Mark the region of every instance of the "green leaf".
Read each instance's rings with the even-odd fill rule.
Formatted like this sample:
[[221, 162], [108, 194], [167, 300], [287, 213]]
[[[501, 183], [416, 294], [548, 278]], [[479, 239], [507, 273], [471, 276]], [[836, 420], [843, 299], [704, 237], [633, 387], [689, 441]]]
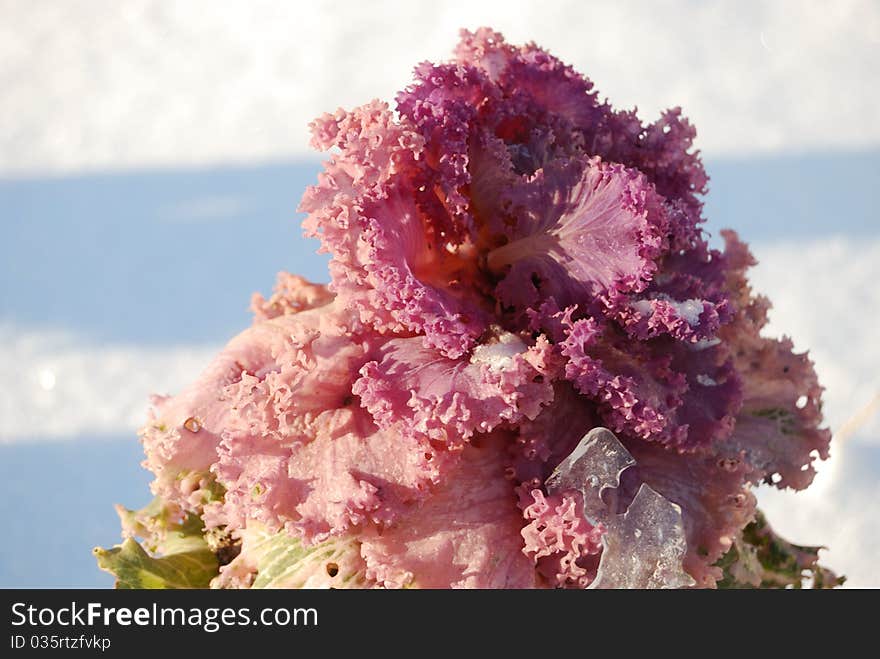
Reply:
[[283, 588], [363, 588], [368, 583], [365, 576], [366, 566], [360, 554], [360, 543], [353, 537], [335, 538], [313, 546], [304, 546], [300, 539], [283, 532], [271, 533], [251, 521], [246, 532], [241, 552], [229, 567], [233, 573], [239, 565], [256, 573], [251, 587], [256, 589]]
[[718, 584], [719, 588], [793, 588], [798, 589], [808, 586], [815, 589], [832, 588], [842, 585], [846, 577], [839, 577], [832, 571], [818, 564], [819, 552], [823, 547], [795, 545], [775, 533], [761, 512], [757, 511], [755, 520], [745, 527], [740, 538], [736, 539], [728, 552], [716, 565], [723, 569], [723, 578]]
[[[116, 587], [122, 589], [158, 589], [207, 588], [219, 571], [218, 550], [217, 542], [209, 543], [212, 538], [205, 538], [201, 517], [192, 513], [183, 514], [178, 507], [166, 503], [158, 497], [141, 510], [133, 511], [117, 506], [125, 538], [123, 543], [110, 549], [96, 548], [93, 552], [100, 568], [117, 576]], [[143, 539], [143, 545], [136, 542], [135, 536]]]
[[201, 538], [180, 538], [179, 551], [159, 557], [155, 557], [146, 552], [133, 538], [127, 538], [122, 544], [109, 549], [95, 548], [93, 552], [100, 568], [117, 576], [116, 589], [170, 589], [207, 588], [218, 572], [219, 566], [215, 555]]

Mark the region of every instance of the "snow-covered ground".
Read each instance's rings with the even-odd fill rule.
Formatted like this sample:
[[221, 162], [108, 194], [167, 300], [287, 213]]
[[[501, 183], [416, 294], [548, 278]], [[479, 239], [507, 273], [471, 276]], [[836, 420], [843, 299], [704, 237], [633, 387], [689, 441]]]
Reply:
[[306, 124], [321, 112], [363, 103], [375, 97], [389, 99], [408, 82], [415, 63], [449, 57], [459, 29], [490, 25], [516, 43], [535, 40], [588, 74], [602, 93], [620, 107], [638, 106], [648, 117], [680, 104], [700, 129], [700, 147], [709, 154], [837, 148], [861, 149], [880, 143], [880, 86], [876, 85], [880, 39], [880, 4], [867, 0], [692, 1], [500, 0], [280, 2], [276, 1], [156, 0], [0, 0], [0, 85], [4, 91], [0, 115], [0, 171], [16, 173], [228, 162], [250, 162], [298, 156], [308, 151]]

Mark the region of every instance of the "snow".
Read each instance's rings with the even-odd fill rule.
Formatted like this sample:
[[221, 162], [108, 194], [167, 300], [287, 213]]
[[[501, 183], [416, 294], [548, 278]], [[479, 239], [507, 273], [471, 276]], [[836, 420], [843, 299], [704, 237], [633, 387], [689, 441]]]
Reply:
[[638, 106], [644, 116], [654, 116], [667, 107], [681, 105], [699, 129], [698, 145], [706, 154], [749, 154], [835, 148], [863, 149], [880, 144], [880, 99], [878, 46], [880, 4], [866, 0], [805, 4], [798, 0], [696, 3], [687, 0], [606, 2], [575, 0], [412, 1], [310, 3], [116, 0], [68, 2], [6, 0], [0, 4], [0, 85], [0, 175], [224, 163], [253, 163], [308, 155], [308, 122], [322, 112], [381, 98], [389, 99], [410, 80], [416, 62], [448, 58], [459, 28], [492, 25], [515, 44], [535, 40], [591, 77], [603, 95], [622, 108]]
[[502, 371], [510, 366], [515, 355], [524, 353], [528, 348], [519, 337], [509, 333], [503, 333], [497, 342], [481, 344], [474, 349], [470, 362], [476, 364], [487, 364], [491, 371]]

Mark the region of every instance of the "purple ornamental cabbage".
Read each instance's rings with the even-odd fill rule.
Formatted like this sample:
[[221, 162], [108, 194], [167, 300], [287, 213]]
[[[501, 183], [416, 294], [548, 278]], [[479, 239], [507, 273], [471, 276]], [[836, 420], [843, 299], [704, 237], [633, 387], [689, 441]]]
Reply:
[[142, 435], [155, 501], [140, 512], [121, 509], [124, 544], [96, 552], [100, 566], [116, 574], [118, 587], [477, 587], [481, 588], [829, 586], [842, 581], [816, 563], [818, 549], [789, 544], [774, 534], [755, 507], [754, 486], [805, 489], [814, 477], [813, 460], [827, 458], [830, 435], [821, 425], [821, 389], [808, 356], [793, 352], [791, 340], [762, 337], [769, 301], [752, 293], [745, 274], [755, 259], [733, 231], [722, 232], [725, 250], [710, 249], [700, 224], [707, 177], [692, 141], [696, 132], [676, 107], [649, 124], [600, 100], [591, 82], [534, 44], [516, 48], [486, 28], [463, 33], [452, 62], [418, 65], [413, 84], [397, 95], [396, 111], [380, 101], [322, 116], [311, 124], [314, 148], [330, 152], [322, 174], [301, 200], [306, 236], [317, 237], [331, 260], [327, 287], [282, 272], [272, 297], [253, 296], [254, 325], [232, 340], [193, 384], [175, 397], [156, 397]]

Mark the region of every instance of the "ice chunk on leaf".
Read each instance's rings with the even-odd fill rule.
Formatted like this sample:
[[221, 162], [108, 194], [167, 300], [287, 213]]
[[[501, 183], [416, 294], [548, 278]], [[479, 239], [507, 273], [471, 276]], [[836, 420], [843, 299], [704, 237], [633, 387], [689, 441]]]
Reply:
[[605, 428], [597, 427], [584, 436], [572, 452], [555, 469], [546, 482], [550, 494], [561, 493], [567, 490], [574, 490], [582, 493], [584, 502], [584, 513], [591, 525], [606, 522], [610, 516], [609, 508], [601, 499], [602, 492], [607, 488], [615, 489], [620, 485], [619, 478], [623, 471], [629, 467], [635, 466], [636, 462], [611, 431]]
[[603, 536], [604, 549], [595, 581], [591, 584], [591, 588], [679, 588], [695, 585], [694, 579], [683, 570], [682, 563], [687, 549], [687, 545], [680, 507], [666, 499], [646, 484], [642, 484], [625, 514], [612, 516], [606, 524], [608, 529]]
[[603, 550], [597, 575], [590, 588], [677, 588], [695, 585], [694, 579], [684, 571], [682, 564], [687, 548], [684, 526], [680, 508], [643, 483], [625, 513], [619, 514], [602, 500], [603, 489], [619, 488], [621, 472], [637, 462], [610, 430], [603, 428], [594, 428], [581, 441], [571, 454], [560, 463], [546, 482], [548, 493], [555, 494], [573, 490], [581, 492], [584, 503], [584, 515], [592, 525], [601, 524], [606, 528], [602, 538]]

